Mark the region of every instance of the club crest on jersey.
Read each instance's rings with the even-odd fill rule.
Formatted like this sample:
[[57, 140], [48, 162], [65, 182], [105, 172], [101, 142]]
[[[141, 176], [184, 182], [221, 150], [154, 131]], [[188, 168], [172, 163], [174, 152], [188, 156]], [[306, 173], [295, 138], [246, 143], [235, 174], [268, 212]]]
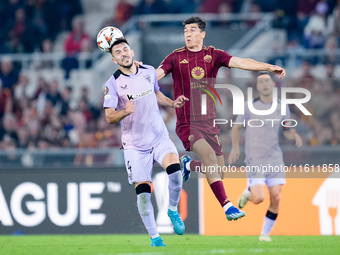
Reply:
[[210, 63], [212, 60], [212, 56], [210, 55], [206, 55], [204, 58], [204, 60], [205, 62]]
[[107, 95], [109, 91], [108, 87], [106, 86], [105, 85], [104, 94], [105, 95]]
[[196, 79], [202, 79], [204, 77], [205, 73], [204, 69], [200, 67], [194, 67], [191, 72], [192, 77]]
[[143, 77], [149, 82], [150, 83], [151, 83], [151, 79], [150, 75], [147, 75]]

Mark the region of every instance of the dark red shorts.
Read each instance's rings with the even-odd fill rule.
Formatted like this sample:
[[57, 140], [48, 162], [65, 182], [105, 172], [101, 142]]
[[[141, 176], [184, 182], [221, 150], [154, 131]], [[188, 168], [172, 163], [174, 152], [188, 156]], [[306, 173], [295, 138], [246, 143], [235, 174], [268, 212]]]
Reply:
[[213, 123], [213, 119], [208, 119], [210, 120], [191, 122], [177, 123], [176, 129], [176, 133], [182, 142], [184, 147], [187, 151], [191, 151], [193, 144], [197, 141], [201, 139], [205, 139], [215, 152], [217, 156], [223, 155], [223, 151], [219, 136], [220, 132], [219, 126], [217, 124], [214, 128]]

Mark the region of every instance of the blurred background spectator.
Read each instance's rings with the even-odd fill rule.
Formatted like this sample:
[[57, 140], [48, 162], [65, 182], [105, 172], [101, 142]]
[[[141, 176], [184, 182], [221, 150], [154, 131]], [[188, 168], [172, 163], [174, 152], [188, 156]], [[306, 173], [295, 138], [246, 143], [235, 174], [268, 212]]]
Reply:
[[[89, 78], [94, 73], [101, 76], [106, 68], [112, 75], [114, 67], [109, 56], [105, 55], [108, 61], [100, 63], [95, 61], [103, 57], [95, 45], [96, 35], [100, 28], [95, 26], [90, 11], [101, 4], [105, 8], [111, 1], [61, 0], [2, 0], [0, 7], [0, 149], [29, 148], [108, 148], [120, 146], [120, 126], [107, 124], [102, 108], [102, 95], [99, 99], [93, 96], [97, 90], [101, 90], [103, 84], [98, 84]], [[268, 58], [263, 55], [263, 61], [290, 67], [293, 71], [288, 78], [280, 82], [279, 86], [303, 87], [311, 91], [312, 99], [306, 106], [313, 114], [312, 118], [303, 116], [297, 107], [292, 107], [292, 115], [299, 120], [299, 130], [303, 130], [303, 138], [306, 145], [340, 145], [340, 83], [339, 76], [340, 56], [339, 52], [340, 34], [340, 0], [191, 0], [117, 0], [98, 23], [102, 26], [124, 27], [130, 19], [139, 15], [156, 14], [214, 14], [221, 16], [231, 14], [255, 14], [272, 13], [273, 19], [266, 31], [272, 29], [273, 40], [264, 50], [272, 52]], [[217, 27], [238, 33], [241, 29], [251, 29], [258, 25], [257, 20], [240, 21], [220, 19], [208, 22], [207, 33]], [[246, 92], [246, 86], [254, 86], [254, 77], [250, 74], [242, 80], [235, 77], [234, 70], [224, 69], [218, 74], [224, 79], [237, 84]], [[181, 147], [174, 133], [176, 118], [173, 110], [161, 108], [161, 112], [170, 131], [171, 138]], [[222, 94], [225, 103], [224, 116], [232, 117], [232, 103], [230, 95]], [[91, 155], [78, 155], [74, 161], [78, 164], [90, 164], [97, 159]], [[162, 91], [168, 96], [172, 97], [171, 79], [160, 82]], [[221, 138], [225, 146], [230, 146], [230, 127], [222, 130]], [[165, 40], [184, 43], [181, 33], [178, 38], [170, 37]], [[156, 22], [158, 29], [176, 22]], [[167, 49], [159, 55], [160, 60], [174, 49]], [[137, 42], [142, 45], [149, 42], [138, 36]], [[153, 35], [152, 40], [164, 42], [157, 35]], [[285, 37], [279, 37], [278, 30], [284, 31]], [[144, 27], [136, 25], [142, 32]], [[21, 53], [26, 54], [20, 59]], [[313, 54], [313, 50], [320, 50]]]
[[70, 76], [70, 71], [75, 68], [78, 68], [79, 64], [78, 59], [78, 57], [82, 49], [82, 45], [84, 44], [84, 40], [85, 41], [91, 40], [90, 39], [89, 35], [85, 32], [84, 27], [84, 22], [82, 16], [78, 16], [73, 19], [72, 24], [72, 30], [68, 35], [65, 41], [64, 46], [66, 57], [62, 62], [62, 66], [65, 71], [65, 77], [67, 80]]

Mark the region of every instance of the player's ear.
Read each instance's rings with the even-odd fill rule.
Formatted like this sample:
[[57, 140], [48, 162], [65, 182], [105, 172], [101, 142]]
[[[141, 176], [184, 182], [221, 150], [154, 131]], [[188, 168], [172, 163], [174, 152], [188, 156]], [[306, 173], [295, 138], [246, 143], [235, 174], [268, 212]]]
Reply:
[[134, 56], [134, 52], [131, 48], [131, 54], [133, 58]]
[[202, 39], [204, 39], [206, 35], [206, 31], [202, 31], [201, 33], [202, 35]]
[[117, 62], [114, 57], [112, 57], [112, 61], [116, 64], [117, 64]]

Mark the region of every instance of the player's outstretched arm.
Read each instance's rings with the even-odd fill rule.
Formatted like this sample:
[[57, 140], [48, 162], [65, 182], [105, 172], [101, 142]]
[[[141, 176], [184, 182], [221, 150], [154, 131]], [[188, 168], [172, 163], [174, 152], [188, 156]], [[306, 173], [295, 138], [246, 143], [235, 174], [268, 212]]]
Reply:
[[303, 144], [302, 140], [300, 136], [296, 131], [296, 130], [292, 128], [292, 129], [287, 130], [289, 131], [284, 131], [283, 133], [286, 139], [295, 141], [295, 145], [300, 148]]
[[127, 116], [133, 113], [135, 110], [134, 102], [131, 100], [127, 102], [126, 106], [123, 110], [119, 111], [116, 111], [115, 108], [105, 108], [105, 111], [106, 119], [109, 124], [113, 124], [117, 123]]
[[159, 66], [156, 70], [157, 78], [157, 80], [159, 80], [165, 77], [165, 73], [163, 69], [160, 67]]
[[185, 103], [189, 101], [190, 100], [183, 95], [180, 95], [174, 102], [174, 108], [178, 108], [182, 107]]
[[286, 74], [286, 72], [284, 68], [266, 63], [256, 61], [252, 59], [241, 58], [237, 57], [233, 57], [230, 59], [229, 66], [231, 68], [235, 68], [252, 71], [269, 71], [280, 76], [280, 80], [284, 78]]
[[182, 107], [185, 103], [185, 102], [189, 101], [189, 99], [182, 95], [180, 96], [174, 101], [164, 95], [161, 91], [158, 91], [155, 93], [157, 98], [157, 102], [161, 105], [174, 108], [178, 108]]
[[232, 149], [229, 155], [228, 160], [229, 164], [234, 164], [239, 158], [240, 154], [239, 143], [239, 139], [240, 131], [242, 127], [241, 125], [237, 124], [233, 126], [232, 131]]

